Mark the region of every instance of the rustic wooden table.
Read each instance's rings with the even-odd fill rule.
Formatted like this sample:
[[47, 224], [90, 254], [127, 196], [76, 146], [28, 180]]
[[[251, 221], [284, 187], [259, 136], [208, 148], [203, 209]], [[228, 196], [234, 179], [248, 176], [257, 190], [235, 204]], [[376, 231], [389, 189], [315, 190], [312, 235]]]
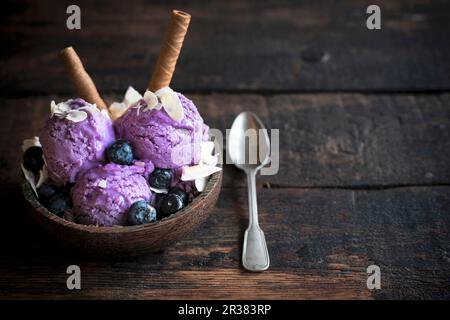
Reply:
[[[0, 181], [1, 217], [0, 298], [74, 299], [83, 298], [191, 299], [268, 298], [278, 299], [373, 298], [450, 298], [450, 40], [450, 7], [446, 1], [378, 1], [382, 11], [382, 30], [370, 31], [365, 27], [367, 7], [372, 1], [282, 1], [264, 3], [254, 0], [245, 2], [171, 3], [144, 1], [78, 1], [82, 15], [82, 30], [66, 30], [68, 1], [2, 3], [0, 30], [1, 49]], [[30, 220], [19, 187], [21, 176], [18, 167], [22, 139], [36, 134], [48, 115], [49, 101], [70, 98], [75, 94], [55, 54], [69, 44], [76, 48], [102, 94], [109, 101], [120, 98], [129, 84], [143, 91], [149, 78], [172, 7], [185, 10], [194, 15], [172, 86], [194, 100], [208, 124], [222, 130], [229, 128], [233, 118], [242, 110], [255, 111], [270, 128], [280, 128], [280, 170], [278, 175], [262, 177], [258, 180], [260, 219], [268, 241], [272, 264], [269, 271], [258, 274], [245, 273], [240, 264], [243, 232], [247, 223], [246, 190], [244, 176], [232, 167], [225, 166], [223, 189], [216, 208], [201, 227], [163, 252], [132, 260], [106, 261], [75, 256], [41, 233]], [[66, 266], [79, 264], [82, 271], [82, 290], [66, 290]], [[368, 291], [366, 268], [374, 263], [381, 268], [381, 290]]]

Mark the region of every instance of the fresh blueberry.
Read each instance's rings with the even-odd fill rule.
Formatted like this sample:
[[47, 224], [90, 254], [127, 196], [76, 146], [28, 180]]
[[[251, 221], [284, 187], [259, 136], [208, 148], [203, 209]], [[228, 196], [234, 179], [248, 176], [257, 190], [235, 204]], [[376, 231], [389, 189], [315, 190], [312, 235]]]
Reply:
[[36, 146], [32, 146], [27, 149], [24, 154], [23, 159], [23, 165], [26, 169], [31, 171], [36, 174], [42, 169], [44, 165], [43, 152], [41, 147]]
[[157, 218], [157, 213], [155, 208], [145, 201], [140, 200], [134, 203], [129, 210], [127, 219], [129, 224], [134, 225], [139, 225], [148, 223], [155, 222]]
[[70, 209], [71, 207], [71, 201], [68, 195], [64, 193], [56, 193], [56, 194], [52, 196], [49, 198], [47, 206], [48, 210], [57, 215], [61, 217], [62, 217], [65, 211]]
[[54, 195], [60, 192], [59, 188], [56, 186], [52, 184], [50, 184], [44, 183], [46, 184], [42, 184], [37, 190], [39, 201], [45, 205], [47, 204], [49, 199]]
[[117, 140], [107, 148], [106, 153], [107, 157], [109, 161], [114, 163], [124, 165], [128, 165], [132, 164], [133, 160], [133, 152], [131, 144], [127, 141], [121, 140]]
[[159, 202], [159, 211], [158, 209], [159, 217], [160, 219], [169, 216], [174, 213], [180, 210], [184, 207], [184, 204], [182, 198], [176, 194], [170, 193], [168, 193], [161, 198]]
[[150, 174], [149, 181], [150, 186], [156, 189], [164, 189], [168, 190], [171, 184], [172, 178], [172, 171], [169, 169], [165, 169], [157, 168]]
[[188, 194], [180, 188], [176, 187], [175, 187], [171, 189], [170, 188], [169, 193], [174, 194], [180, 197], [183, 202], [184, 205], [186, 205], [188, 201]]

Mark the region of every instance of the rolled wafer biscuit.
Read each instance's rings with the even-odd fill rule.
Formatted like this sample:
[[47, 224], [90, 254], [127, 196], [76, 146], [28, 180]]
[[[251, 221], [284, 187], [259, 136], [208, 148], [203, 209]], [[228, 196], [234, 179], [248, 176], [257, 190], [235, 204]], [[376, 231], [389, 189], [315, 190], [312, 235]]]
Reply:
[[164, 87], [169, 87], [176, 64], [191, 18], [190, 14], [176, 10], [172, 11], [171, 21], [165, 36], [164, 42], [161, 48], [152, 77], [148, 86], [149, 89], [154, 92]]
[[81, 98], [85, 99], [88, 103], [94, 103], [100, 108], [108, 111], [108, 107], [100, 96], [98, 92], [94, 83], [89, 75], [84, 68], [82, 63], [80, 59], [75, 51], [72, 47], [68, 47], [60, 51], [59, 56], [64, 64], [65, 67], [73, 84], [75, 85], [77, 91]]

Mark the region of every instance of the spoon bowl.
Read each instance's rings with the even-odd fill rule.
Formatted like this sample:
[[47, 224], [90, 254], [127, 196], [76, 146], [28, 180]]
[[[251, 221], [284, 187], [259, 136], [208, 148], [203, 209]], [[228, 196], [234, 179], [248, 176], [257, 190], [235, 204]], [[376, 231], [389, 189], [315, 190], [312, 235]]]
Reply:
[[262, 122], [254, 113], [248, 112], [241, 112], [235, 119], [232, 125], [229, 136], [227, 149], [231, 160], [235, 166], [244, 171], [251, 170], [258, 170], [269, 162], [270, 141], [266, 130]]

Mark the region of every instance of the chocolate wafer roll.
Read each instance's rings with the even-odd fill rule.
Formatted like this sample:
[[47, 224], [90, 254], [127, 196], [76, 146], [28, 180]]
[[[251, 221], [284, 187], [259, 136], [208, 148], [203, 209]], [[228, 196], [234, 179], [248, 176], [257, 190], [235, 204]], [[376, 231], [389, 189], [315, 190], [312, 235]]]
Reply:
[[168, 87], [170, 84], [183, 43], [191, 18], [190, 14], [176, 10], [172, 11], [171, 21], [165, 36], [164, 42], [161, 48], [151, 80], [148, 86], [149, 90], [156, 91], [164, 87]]
[[85, 100], [90, 103], [94, 103], [101, 109], [108, 110], [108, 107], [100, 96], [95, 85], [93, 81], [89, 75], [86, 71], [79, 57], [75, 51], [72, 47], [68, 47], [60, 51], [59, 55], [69, 75], [69, 77], [76, 88], [78, 95]]

